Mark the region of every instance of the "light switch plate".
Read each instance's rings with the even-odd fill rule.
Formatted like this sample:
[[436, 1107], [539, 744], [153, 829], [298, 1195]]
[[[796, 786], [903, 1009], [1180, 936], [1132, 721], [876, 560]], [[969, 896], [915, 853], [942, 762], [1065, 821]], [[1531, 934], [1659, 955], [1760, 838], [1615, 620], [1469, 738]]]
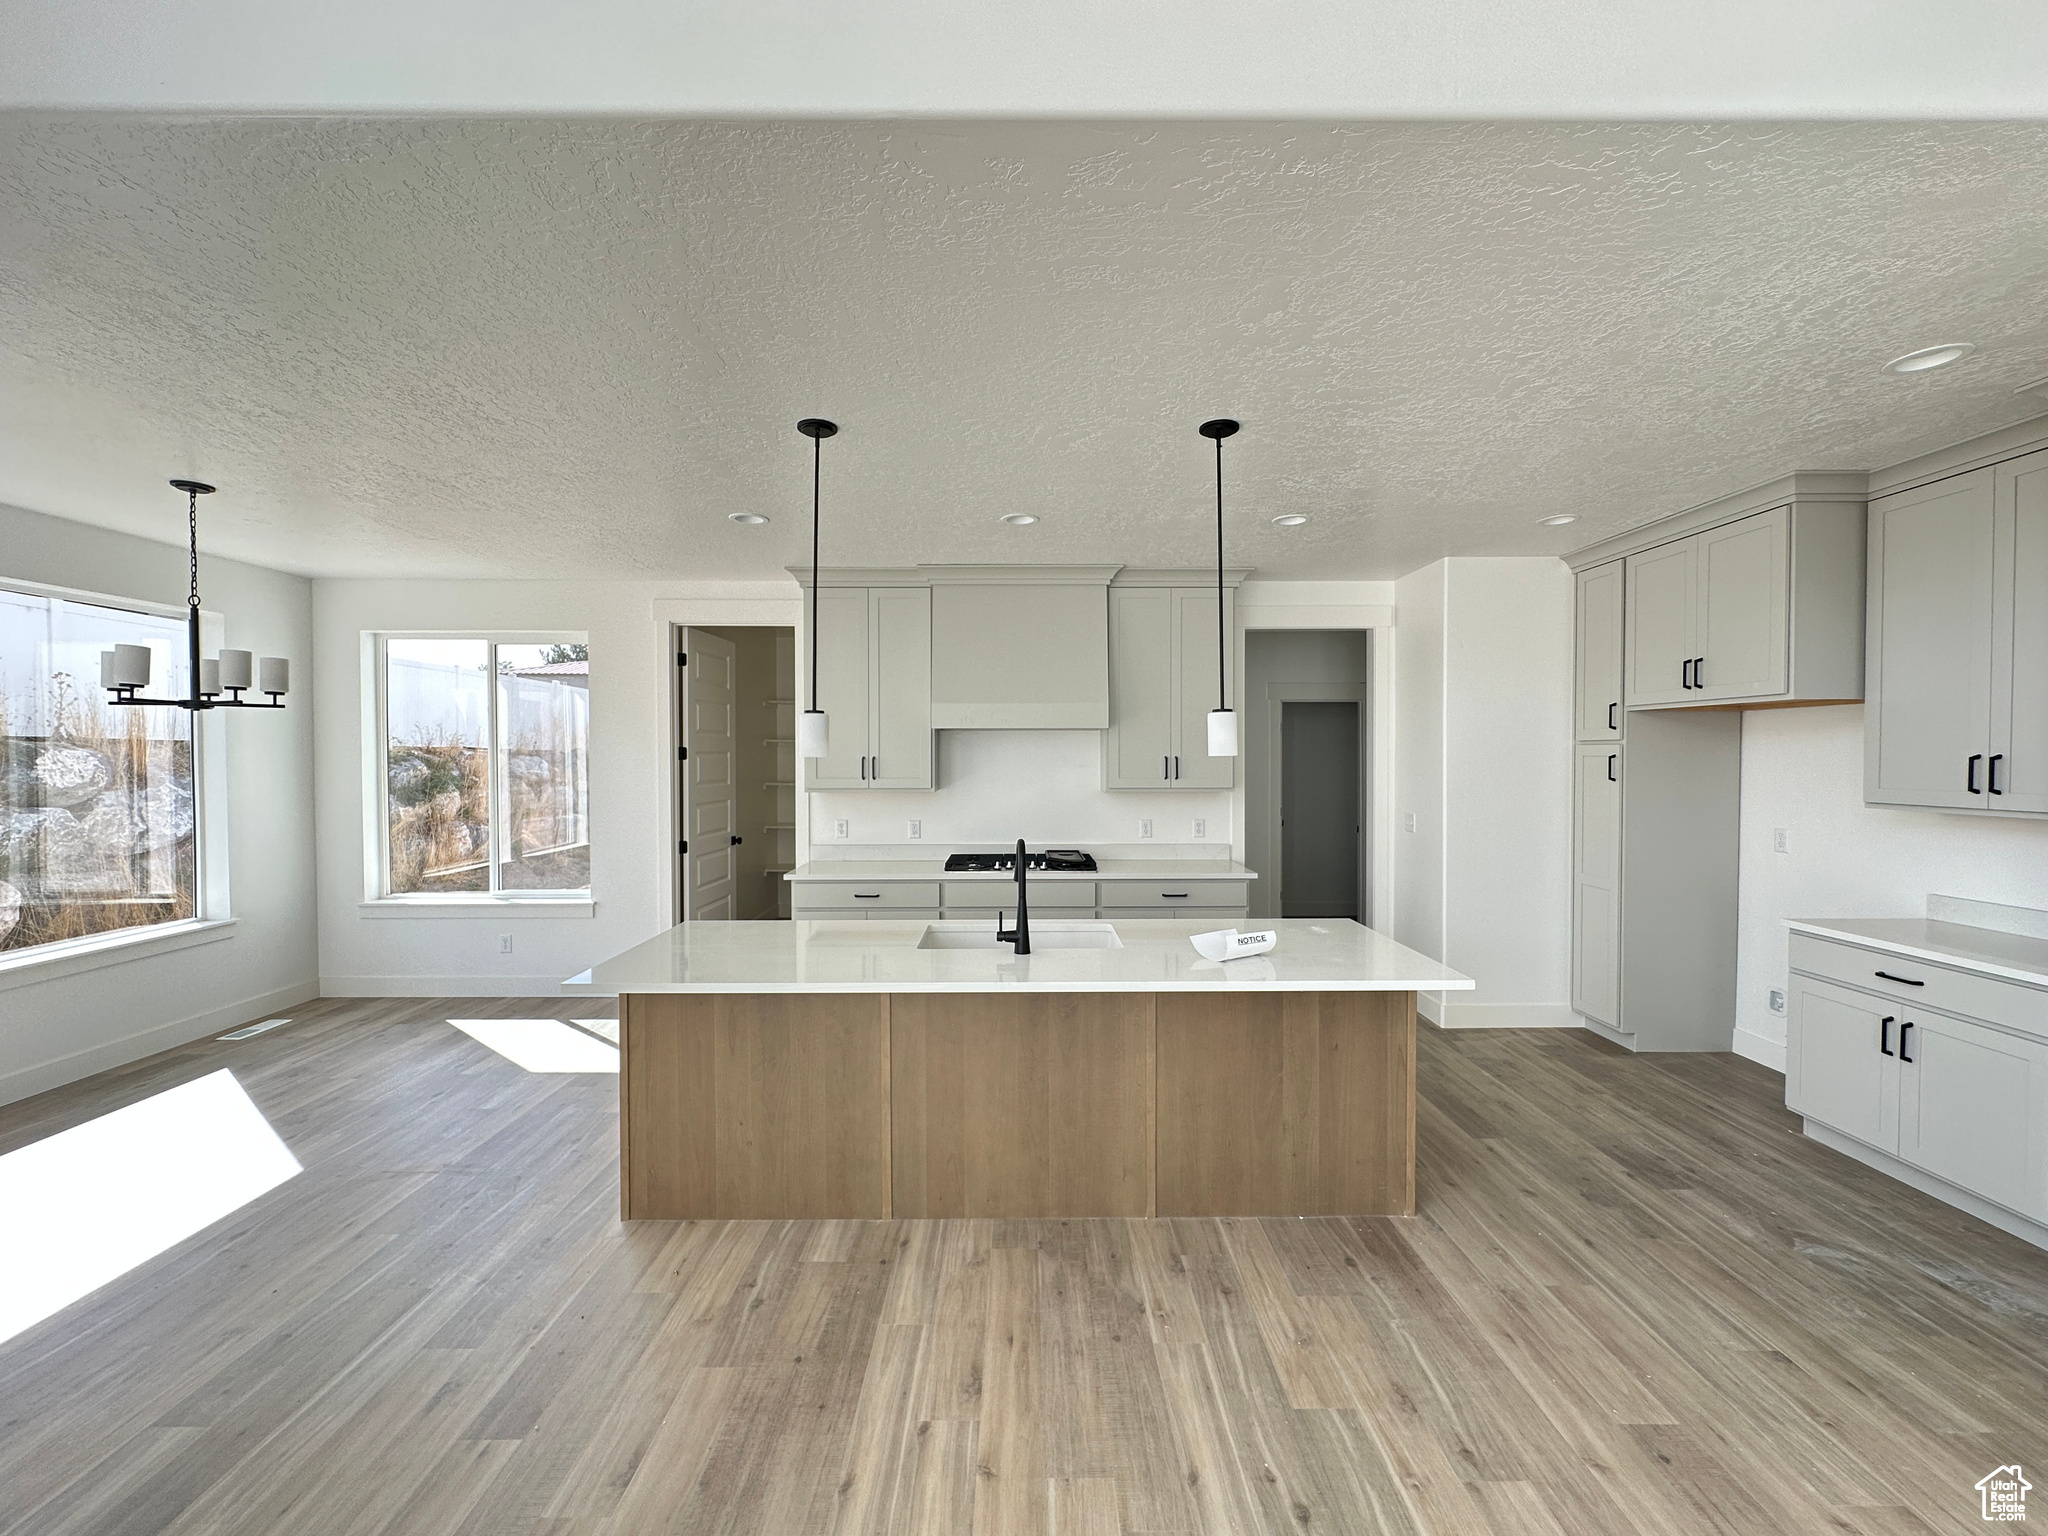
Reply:
[[913, 819], [907, 822], [907, 836], [912, 839], [921, 839], [921, 820]]
[[847, 819], [841, 818], [834, 820], [834, 834], [837, 839], [846, 839], [849, 834], [849, 824]]
[[1774, 988], [1769, 990], [1769, 1010], [1775, 1014], [1783, 1014], [1786, 1010], [1786, 995], [1783, 990]]
[[1412, 833], [1417, 830], [1417, 815], [1412, 811], [1404, 814], [1403, 822], [1405, 831]]
[[513, 953], [513, 935], [507, 933], [499, 936], [499, 954], [504, 955], [509, 955]]

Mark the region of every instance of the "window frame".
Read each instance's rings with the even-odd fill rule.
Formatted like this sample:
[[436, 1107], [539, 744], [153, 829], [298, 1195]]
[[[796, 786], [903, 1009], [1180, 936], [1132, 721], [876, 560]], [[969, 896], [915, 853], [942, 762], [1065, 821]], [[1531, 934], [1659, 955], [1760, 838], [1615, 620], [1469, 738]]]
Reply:
[[[143, 943], [164, 951], [226, 935], [234, 921], [228, 882], [228, 831], [226, 815], [213, 815], [216, 805], [225, 806], [225, 752], [217, 737], [219, 718], [205, 714], [189, 716], [193, 811], [194, 883], [192, 916], [165, 922], [141, 924], [0, 952], [0, 989], [45, 978], [34, 973], [54, 965], [62, 975], [102, 963], [101, 954]], [[0, 589], [25, 596], [69, 602], [171, 621], [182, 631], [189, 612], [184, 602], [165, 602], [1, 575]], [[224, 618], [216, 609], [200, 608], [202, 648], [217, 653], [224, 643]]]
[[[373, 792], [366, 807], [366, 830], [375, 849], [373, 885], [363, 904], [374, 907], [410, 906], [427, 907], [527, 905], [588, 908], [594, 904], [592, 887], [516, 890], [499, 889], [505, 835], [500, 800], [506, 789], [500, 778], [501, 724], [497, 655], [500, 646], [589, 644], [587, 632], [564, 630], [449, 630], [407, 629], [376, 632], [368, 649], [374, 707], [370, 714], [375, 739], [373, 753]], [[480, 641], [489, 648], [487, 727], [490, 758], [489, 888], [483, 891], [395, 892], [390, 887], [389, 729], [388, 712], [389, 643], [409, 640]]]

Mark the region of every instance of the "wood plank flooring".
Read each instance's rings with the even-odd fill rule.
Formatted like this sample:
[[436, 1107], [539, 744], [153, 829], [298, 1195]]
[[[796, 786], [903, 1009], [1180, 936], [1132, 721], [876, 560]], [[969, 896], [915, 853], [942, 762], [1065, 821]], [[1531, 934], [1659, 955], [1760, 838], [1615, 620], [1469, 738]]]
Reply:
[[614, 1078], [531, 1075], [443, 1023], [447, 1017], [598, 1016], [603, 1000], [322, 1001], [251, 1041], [195, 1044], [0, 1111], [1, 1152], [226, 1065], [305, 1165], [304, 1174], [0, 1348], [0, 1532], [199, 1536], [620, 1536], [670, 1532], [853, 1533], [1541, 1533], [1837, 1532], [1889, 1536], [1981, 1529], [1974, 1481], [2014, 1460], [2048, 1488], [2048, 1256], [1799, 1138], [1775, 1076], [1732, 1056], [1630, 1058], [1575, 1032], [1421, 1034], [1417, 1218], [619, 1223]]

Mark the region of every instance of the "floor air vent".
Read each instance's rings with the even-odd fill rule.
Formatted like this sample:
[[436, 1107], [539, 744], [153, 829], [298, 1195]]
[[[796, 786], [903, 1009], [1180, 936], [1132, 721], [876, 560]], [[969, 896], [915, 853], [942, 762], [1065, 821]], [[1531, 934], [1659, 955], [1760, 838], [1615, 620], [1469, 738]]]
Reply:
[[290, 1018], [274, 1018], [244, 1026], [216, 1038], [222, 1041], [235, 1041], [245, 1039], [290, 1023]]

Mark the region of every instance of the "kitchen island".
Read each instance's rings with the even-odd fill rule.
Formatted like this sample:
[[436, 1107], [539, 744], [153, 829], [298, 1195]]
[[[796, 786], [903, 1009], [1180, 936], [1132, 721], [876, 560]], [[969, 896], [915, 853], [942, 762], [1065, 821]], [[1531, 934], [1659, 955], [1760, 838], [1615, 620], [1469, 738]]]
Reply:
[[1363, 926], [1340, 919], [1280, 919], [1273, 953], [1221, 963], [1201, 959], [1188, 939], [1212, 924], [1187, 920], [1033, 921], [1030, 956], [994, 945], [984, 925], [868, 920], [682, 924], [572, 980], [572, 988], [619, 995], [621, 1007], [621, 1196], [626, 1219], [1291, 1214], [1412, 1214], [1414, 1207], [1415, 992], [1471, 989], [1471, 980]]

